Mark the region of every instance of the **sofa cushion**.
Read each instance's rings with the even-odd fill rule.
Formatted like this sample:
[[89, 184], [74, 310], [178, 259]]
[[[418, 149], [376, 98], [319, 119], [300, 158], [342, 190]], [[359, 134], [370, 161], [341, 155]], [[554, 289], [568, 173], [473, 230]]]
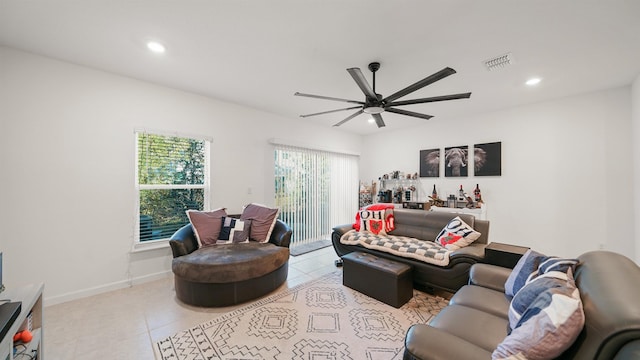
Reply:
[[277, 219], [279, 210], [278, 208], [271, 208], [259, 204], [251, 203], [245, 207], [240, 217], [240, 220], [251, 220], [250, 231], [250, 239], [259, 242], [268, 242], [272, 231]]
[[507, 333], [508, 320], [503, 317], [496, 316], [478, 309], [454, 304], [446, 307], [434, 318], [430, 321], [429, 325], [435, 327], [465, 340], [487, 351], [493, 351], [496, 347], [505, 337]]
[[[452, 296], [449, 303], [474, 308], [491, 314], [508, 320], [508, 313], [510, 303], [504, 293], [481, 286], [471, 285], [465, 285]], [[482, 302], [478, 300], [482, 298]]]
[[526, 284], [513, 298], [509, 312], [510, 323], [513, 328], [511, 332], [496, 348], [492, 355], [492, 359], [504, 359], [510, 356], [521, 355], [528, 359], [549, 359], [558, 357], [571, 346], [583, 329], [585, 318], [579, 292], [573, 279], [572, 273], [570, 270], [563, 278], [551, 273], [543, 274]]
[[458, 214], [442, 212], [438, 212], [410, 209], [394, 209], [394, 215], [395, 229], [389, 234], [400, 236], [412, 237], [423, 240], [434, 241], [444, 226], [448, 224], [454, 217], [458, 216], [469, 225], [475, 228], [475, 216], [468, 214]]
[[187, 255], [172, 259], [172, 270], [175, 275], [185, 280], [197, 283], [232, 283], [257, 278], [273, 272], [288, 262], [289, 256], [289, 249], [269, 243], [261, 243], [252, 242], [239, 244], [223, 244], [201, 248]]
[[455, 218], [451, 219], [447, 225], [443, 228], [436, 238], [436, 242], [449, 250], [456, 250], [469, 245], [480, 237], [480, 233], [474, 230], [471, 226], [466, 223], [457, 215]]
[[251, 223], [251, 220], [241, 220], [229, 217], [222, 217], [222, 224], [220, 232], [218, 239], [219, 239], [218, 243], [234, 243], [247, 242], [249, 239], [249, 235]]
[[194, 234], [197, 240], [199, 247], [216, 244], [220, 231], [222, 223], [222, 217], [226, 216], [226, 209], [221, 208], [211, 211], [207, 211], [187, 210], [186, 213], [192, 226]]
[[492, 350], [488, 351], [479, 347], [472, 343], [462, 338], [428, 325], [422, 324], [414, 324], [408, 329], [405, 340], [405, 350], [402, 360], [448, 359], [483, 360], [490, 359]]

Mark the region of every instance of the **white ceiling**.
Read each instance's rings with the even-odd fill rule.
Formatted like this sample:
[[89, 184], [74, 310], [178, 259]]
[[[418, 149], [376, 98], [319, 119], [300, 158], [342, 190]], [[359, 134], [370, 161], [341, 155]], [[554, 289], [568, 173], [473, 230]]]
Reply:
[[[345, 103], [292, 96], [295, 91], [363, 101], [365, 97], [345, 69], [359, 66], [370, 82], [369, 62], [378, 61], [383, 65], [376, 76], [376, 92], [388, 95], [448, 66], [458, 72], [400, 100], [471, 91], [471, 99], [407, 106], [403, 109], [435, 115], [431, 122], [587, 92], [630, 84], [640, 73], [640, 1], [632, 0], [394, 0], [212, 0], [208, 1], [108, 0], [61, 1], [57, 0], [0, 0], [0, 44], [139, 79], [212, 97], [328, 127], [350, 115], [353, 110], [301, 119], [298, 115], [348, 107]], [[424, 120], [384, 112], [386, 128], [380, 129], [366, 122], [367, 116], [361, 115], [337, 129], [362, 134], [385, 131], [423, 124]], [[484, 60], [511, 52], [515, 63], [501, 70], [488, 72], [483, 65]], [[161, 56], [150, 53], [144, 45], [151, 38], [166, 44], [167, 53]], [[544, 79], [537, 87], [526, 87], [523, 82], [534, 75]]]

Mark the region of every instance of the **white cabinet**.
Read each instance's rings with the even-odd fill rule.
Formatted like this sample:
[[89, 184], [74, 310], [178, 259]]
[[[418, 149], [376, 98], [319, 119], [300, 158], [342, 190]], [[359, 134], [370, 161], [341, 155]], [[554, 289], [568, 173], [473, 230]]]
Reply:
[[472, 215], [481, 220], [487, 220], [486, 212], [487, 208], [486, 204], [483, 204], [481, 208], [470, 209], [468, 208], [457, 208], [439, 207], [431, 206], [430, 211], [445, 212], [453, 213], [468, 214]]
[[[25, 354], [31, 355], [38, 354], [33, 359], [43, 360], [43, 310], [42, 297], [44, 286], [42, 283], [19, 287], [14, 289], [9, 289], [1, 294], [3, 299], [9, 299], [13, 302], [20, 301], [22, 304], [20, 313], [11, 327], [0, 343], [0, 360], [10, 360], [14, 359], [13, 350], [13, 335], [19, 331], [31, 327], [33, 338], [25, 347], [20, 346], [18, 350], [22, 352], [24, 348]], [[16, 359], [31, 358], [26, 355], [22, 357]]]

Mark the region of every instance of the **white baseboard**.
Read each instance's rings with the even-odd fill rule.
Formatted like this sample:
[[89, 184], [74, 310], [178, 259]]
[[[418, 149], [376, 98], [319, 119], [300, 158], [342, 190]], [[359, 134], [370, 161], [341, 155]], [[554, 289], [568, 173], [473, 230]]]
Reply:
[[137, 277], [107, 284], [68, 293], [61, 295], [49, 297], [44, 297], [43, 302], [45, 307], [83, 298], [129, 287], [152, 281], [163, 279], [171, 276], [172, 274], [171, 270], [169, 270]]

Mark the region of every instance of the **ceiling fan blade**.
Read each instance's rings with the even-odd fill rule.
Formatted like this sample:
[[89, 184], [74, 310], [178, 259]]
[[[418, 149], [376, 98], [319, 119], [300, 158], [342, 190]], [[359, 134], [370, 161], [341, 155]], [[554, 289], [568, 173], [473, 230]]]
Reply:
[[433, 117], [434, 116], [414, 112], [410, 111], [393, 108], [385, 108], [385, 111], [415, 117], [422, 118], [427, 120]]
[[456, 73], [454, 69], [447, 67], [407, 87], [383, 99], [384, 102], [389, 103], [399, 98], [409, 94], [446, 77]]
[[379, 114], [372, 114], [372, 116], [374, 119], [378, 127], [379, 128], [384, 127], [386, 126], [381, 115]]
[[360, 88], [367, 98], [377, 99], [377, 96], [369, 84], [364, 77], [364, 76], [359, 68], [349, 68], [347, 70], [352, 77]]
[[299, 96], [329, 100], [351, 103], [364, 105], [364, 102], [360, 101], [344, 99], [340, 98], [330, 97], [317, 95], [301, 93], [300, 92], [296, 92], [295, 94], [294, 92], [294, 96]]
[[387, 104], [387, 106], [398, 106], [416, 104], [443, 101], [470, 98], [472, 92], [467, 92], [469, 93], [464, 93], [448, 95], [439, 96], [409, 100], [392, 102]]
[[363, 110], [359, 110], [359, 111], [353, 114], [341, 121], [333, 125], [335, 127], [337, 127], [343, 124], [359, 115], [363, 113]]
[[355, 107], [350, 107], [346, 108], [333, 110], [315, 113], [303, 115], [300, 115], [300, 117], [304, 117], [302, 118], [313, 116], [325, 114], [342, 111], [356, 109], [362, 108], [362, 106], [353, 106]]

